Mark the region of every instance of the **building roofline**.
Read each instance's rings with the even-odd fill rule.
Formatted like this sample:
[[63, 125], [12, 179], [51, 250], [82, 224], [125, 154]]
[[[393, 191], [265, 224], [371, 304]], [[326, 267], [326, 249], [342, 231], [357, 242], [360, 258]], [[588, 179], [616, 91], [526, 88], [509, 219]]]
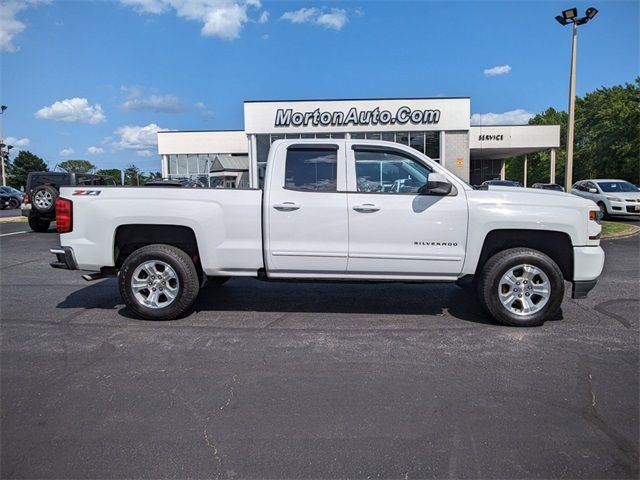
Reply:
[[316, 98], [306, 99], [278, 99], [256, 100], [245, 100], [244, 103], [270, 103], [285, 102], [289, 103], [298, 102], [324, 102], [347, 101], [363, 101], [386, 100], [436, 100], [459, 99], [470, 99], [470, 96], [453, 96], [451, 97], [388, 97], [366, 98], [332, 98], [320, 99]]
[[543, 126], [556, 127], [560, 125], [553, 124], [549, 125], [525, 124], [492, 124], [490, 125], [470, 125], [470, 127], [505, 127], [524, 126], [528, 126], [545, 127]]
[[189, 133], [214, 132], [212, 133], [219, 132], [245, 132], [244, 129], [230, 129], [212, 130], [209, 129], [205, 130], [174, 130], [158, 131], [157, 133]]

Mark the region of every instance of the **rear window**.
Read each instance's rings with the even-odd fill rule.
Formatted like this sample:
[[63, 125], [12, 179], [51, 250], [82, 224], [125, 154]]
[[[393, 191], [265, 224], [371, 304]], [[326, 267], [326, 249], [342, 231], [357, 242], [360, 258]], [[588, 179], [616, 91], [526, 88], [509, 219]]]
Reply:
[[32, 190], [43, 185], [51, 186], [59, 190], [61, 186], [69, 185], [70, 183], [68, 174], [38, 174], [36, 175], [30, 175], [28, 180], [29, 180], [28, 190]]
[[337, 189], [337, 149], [311, 147], [309, 148], [290, 148], [287, 152], [285, 172], [285, 188], [293, 190], [305, 191], [328, 192], [335, 192]]

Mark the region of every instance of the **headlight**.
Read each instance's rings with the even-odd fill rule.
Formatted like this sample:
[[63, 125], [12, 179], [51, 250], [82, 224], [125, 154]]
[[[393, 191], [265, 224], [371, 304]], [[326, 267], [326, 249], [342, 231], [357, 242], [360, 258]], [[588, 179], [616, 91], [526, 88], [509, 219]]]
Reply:
[[623, 200], [617, 197], [610, 196], [606, 196], [605, 198], [611, 201], [622, 202]]

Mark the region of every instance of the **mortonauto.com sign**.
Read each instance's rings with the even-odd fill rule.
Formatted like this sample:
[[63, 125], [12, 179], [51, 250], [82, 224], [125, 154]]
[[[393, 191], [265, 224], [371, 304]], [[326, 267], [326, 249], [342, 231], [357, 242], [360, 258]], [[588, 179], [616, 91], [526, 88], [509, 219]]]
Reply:
[[319, 108], [308, 112], [297, 111], [291, 108], [285, 109], [276, 109], [274, 127], [339, 126], [351, 126], [404, 125], [408, 123], [417, 124], [436, 124], [440, 121], [441, 113], [440, 109], [413, 109], [407, 106], [402, 106], [394, 112], [377, 107], [372, 110], [360, 110], [356, 107], [351, 107], [347, 112], [341, 111], [324, 111]]
[[386, 99], [275, 101], [248, 101], [244, 103], [245, 133], [250, 134], [257, 134], [357, 132], [432, 131], [448, 130], [467, 131], [470, 125], [470, 100], [466, 98], [432, 98], [430, 99]]

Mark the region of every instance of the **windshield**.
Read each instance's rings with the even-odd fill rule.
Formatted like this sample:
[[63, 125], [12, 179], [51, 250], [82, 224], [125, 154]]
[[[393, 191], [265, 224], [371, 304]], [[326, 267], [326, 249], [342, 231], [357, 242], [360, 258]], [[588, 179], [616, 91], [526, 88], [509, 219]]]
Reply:
[[604, 192], [636, 192], [640, 191], [639, 189], [632, 184], [626, 181], [618, 182], [610, 181], [612, 182], [598, 182], [599, 188]]

